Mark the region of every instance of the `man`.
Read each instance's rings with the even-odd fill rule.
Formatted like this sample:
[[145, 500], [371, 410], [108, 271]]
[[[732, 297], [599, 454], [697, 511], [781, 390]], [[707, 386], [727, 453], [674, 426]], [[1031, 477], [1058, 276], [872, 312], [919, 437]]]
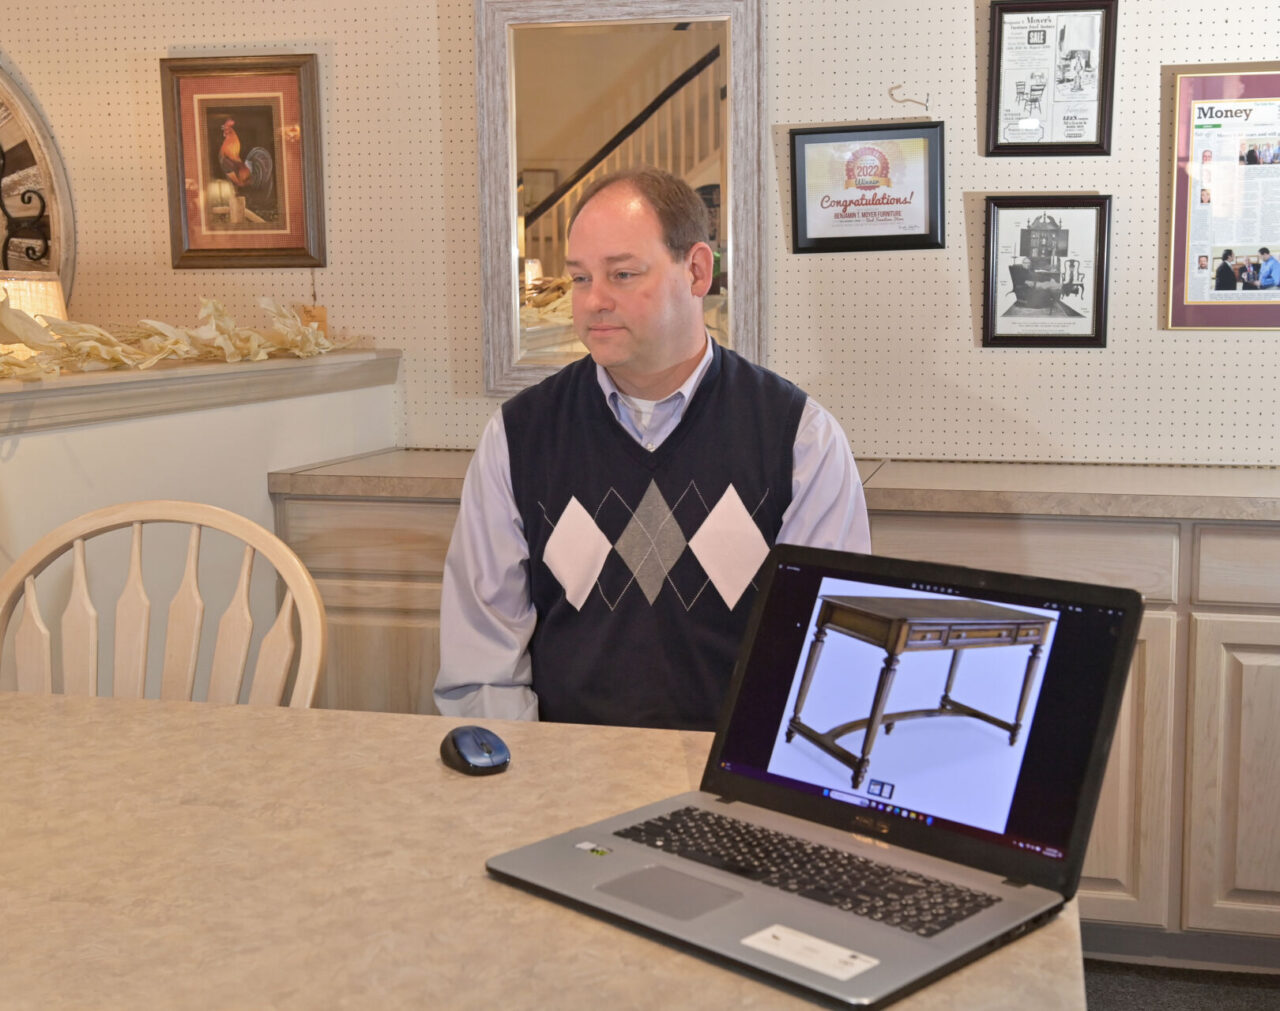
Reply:
[[570, 223], [568, 257], [576, 332], [591, 354], [512, 399], [488, 422], [466, 478], [458, 521], [446, 561], [441, 612], [441, 668], [434, 697], [445, 714], [706, 729], [715, 725], [753, 597], [752, 580], [770, 545], [779, 540], [852, 550], [870, 550], [865, 503], [845, 435], [832, 417], [790, 383], [713, 343], [704, 329], [702, 301], [713, 279], [705, 209], [690, 187], [668, 174], [647, 168], [607, 178], [586, 190]]
[[1261, 290], [1274, 290], [1280, 287], [1280, 263], [1271, 255], [1268, 247], [1260, 247], [1259, 252], [1262, 261], [1258, 279], [1258, 285]]
[[1208, 256], [1203, 254], [1198, 256], [1198, 270], [1207, 271], [1209, 264], [1209, 260]]
[[1215, 290], [1237, 290], [1237, 275], [1232, 265], [1233, 259], [1233, 253], [1230, 248], [1223, 251], [1221, 262], [1215, 271]]

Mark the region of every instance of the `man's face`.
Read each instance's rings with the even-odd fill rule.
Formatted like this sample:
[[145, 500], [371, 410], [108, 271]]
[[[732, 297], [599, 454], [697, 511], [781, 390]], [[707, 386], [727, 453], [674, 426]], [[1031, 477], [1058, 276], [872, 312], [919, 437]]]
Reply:
[[1202, 269], [1207, 268], [1208, 264], [1208, 260], [1207, 256], [1200, 256], [1198, 259], [1198, 266]]
[[1261, 254], [1261, 261], [1264, 263], [1271, 259], [1272, 255], [1270, 253]]
[[702, 319], [702, 297], [709, 288], [711, 252], [707, 245], [699, 242], [684, 257], [675, 260], [664, 243], [657, 215], [631, 186], [621, 182], [599, 192], [580, 212], [569, 233], [567, 267], [573, 282], [572, 293], [574, 328], [594, 360], [619, 378], [651, 376], [680, 364], [701, 349], [705, 331]]

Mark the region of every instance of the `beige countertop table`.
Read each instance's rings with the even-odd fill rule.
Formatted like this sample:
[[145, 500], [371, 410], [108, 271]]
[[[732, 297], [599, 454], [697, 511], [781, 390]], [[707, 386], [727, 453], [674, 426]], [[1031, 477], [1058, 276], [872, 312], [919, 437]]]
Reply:
[[[445, 768], [438, 758], [439, 739], [457, 721], [440, 717], [0, 693], [0, 1003], [7, 1008], [380, 1008], [776, 1008], [809, 1006], [800, 998], [726, 967], [492, 880], [482, 866], [491, 854], [697, 785], [710, 734], [494, 721], [514, 753], [508, 773], [470, 779]], [[1084, 1008], [1078, 919], [1073, 902], [1058, 920], [902, 1002], [902, 1008]]]

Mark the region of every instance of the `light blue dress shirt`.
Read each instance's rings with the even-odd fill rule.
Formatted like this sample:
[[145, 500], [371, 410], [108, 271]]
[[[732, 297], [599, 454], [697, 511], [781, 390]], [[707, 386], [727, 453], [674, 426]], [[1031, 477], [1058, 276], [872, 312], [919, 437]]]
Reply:
[[[500, 409], [491, 417], [482, 434], [464, 482], [459, 515], [446, 558], [441, 605], [441, 664], [435, 687], [435, 702], [443, 714], [481, 718], [538, 719], [527, 645], [537, 623], [524, 568], [529, 552], [512, 487], [505, 427]], [[842, 550], [870, 552], [870, 535], [863, 491], [846, 437], [835, 418], [810, 397], [803, 408], [793, 449], [792, 500], [783, 517], [777, 541]], [[652, 452], [675, 430], [693, 393], [713, 358], [710, 340], [698, 367], [679, 389], [658, 403], [634, 402], [619, 391], [605, 369], [597, 365], [597, 380], [615, 418], [634, 439]]]

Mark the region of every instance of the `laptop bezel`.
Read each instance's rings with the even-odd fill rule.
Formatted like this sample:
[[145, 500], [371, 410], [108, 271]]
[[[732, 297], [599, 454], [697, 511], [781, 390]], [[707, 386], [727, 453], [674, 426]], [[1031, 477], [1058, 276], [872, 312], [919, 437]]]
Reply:
[[[971, 568], [781, 544], [772, 548], [760, 571], [759, 587], [701, 782], [701, 789], [726, 800], [739, 801], [1001, 875], [1014, 882], [1042, 886], [1070, 899], [1076, 891], [1119, 713], [1142, 612], [1142, 597], [1135, 590]], [[1062, 859], [1052, 859], [1000, 843], [952, 832], [943, 833], [917, 822], [795, 791], [774, 783], [723, 770], [721, 760], [733, 714], [779, 566], [786, 564], [826, 570], [848, 579], [915, 581], [953, 586], [974, 597], [1006, 593], [1029, 594], [1042, 599], [1121, 610], [1123, 615], [1111, 668], [1107, 673], [1096, 738], [1085, 768], [1074, 824]]]

